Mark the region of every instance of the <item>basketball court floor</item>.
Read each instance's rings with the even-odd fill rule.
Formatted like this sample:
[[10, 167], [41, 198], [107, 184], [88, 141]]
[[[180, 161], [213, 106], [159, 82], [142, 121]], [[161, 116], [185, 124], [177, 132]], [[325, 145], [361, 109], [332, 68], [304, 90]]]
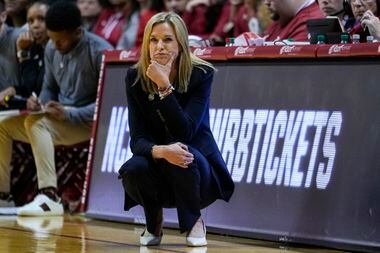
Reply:
[[164, 252], [183, 253], [187, 252], [192, 253], [217, 253], [238, 252], [273, 253], [281, 252], [288, 253], [297, 252], [320, 253], [334, 253], [343, 252], [338, 250], [304, 246], [290, 246], [272, 242], [228, 236], [224, 236], [210, 233], [207, 235], [208, 241], [208, 247], [203, 247], [193, 248], [185, 246], [185, 237], [178, 232], [180, 231], [173, 229], [164, 229], [164, 237], [161, 245], [152, 247], [140, 247], [138, 243], [139, 236], [142, 232], [144, 227], [140, 225], [135, 225], [91, 219], [80, 215], [67, 215], [63, 217], [26, 217], [8, 216], [0, 215], [0, 253], [62, 253], [109, 252], [116, 253], [120, 252], [159, 253]]

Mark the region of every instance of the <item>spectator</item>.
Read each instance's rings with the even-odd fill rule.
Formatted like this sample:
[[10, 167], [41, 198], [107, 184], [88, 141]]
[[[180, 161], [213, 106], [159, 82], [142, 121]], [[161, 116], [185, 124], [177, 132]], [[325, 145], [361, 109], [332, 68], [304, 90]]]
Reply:
[[152, 16], [161, 11], [164, 9], [164, 4], [162, 0], [138, 0], [140, 13], [138, 14], [140, 15], [139, 20], [135, 47], [141, 47], [141, 43], [142, 44], [145, 27], [148, 21]]
[[353, 27], [355, 23], [355, 19], [354, 17], [349, 3], [348, 0], [319, 0], [318, 2], [321, 10], [326, 17], [329, 16], [334, 16], [338, 17], [342, 24], [345, 30], [345, 31], [350, 32]]
[[371, 35], [375, 38], [379, 40], [380, 38], [380, 23], [379, 18], [380, 12], [379, 7], [380, 9], [380, 0], [350, 0], [351, 7], [355, 18], [357, 23], [356, 24], [351, 31], [350, 34], [360, 34], [360, 42], [366, 42], [367, 36]]
[[269, 10], [268, 9], [264, 2], [264, 0], [258, 0], [257, 9], [257, 16], [259, 24], [260, 30], [261, 31], [260, 34], [261, 34], [270, 26], [273, 21], [270, 16]]
[[105, 39], [114, 46], [116, 46], [122, 34], [123, 30], [126, 20], [126, 13], [130, 10], [127, 10], [127, 2], [130, 0], [110, 0], [111, 7], [103, 9], [95, 25], [94, 29], [94, 33], [101, 37]]
[[188, 29], [188, 33], [191, 35], [196, 35], [203, 38], [207, 38], [211, 33], [213, 29], [209, 29], [210, 15], [208, 15], [209, 7], [210, 3], [207, 1], [189, 0], [191, 1], [186, 1], [185, 9], [183, 9], [181, 13], [183, 20], [186, 24]]
[[[30, 96], [33, 91], [39, 93], [42, 83], [44, 71], [43, 57], [44, 55], [44, 48], [48, 40], [48, 38], [45, 23], [45, 17], [48, 6], [45, 1], [41, 0], [34, 3], [28, 8], [27, 17], [30, 32], [22, 32], [17, 40], [17, 47], [18, 51], [17, 55], [20, 62], [20, 66], [21, 82], [19, 86], [12, 86], [8, 88], [9, 92], [7, 96], [20, 95], [26, 98]], [[9, 195], [10, 189], [10, 170], [0, 170], [0, 200], [5, 199], [12, 200], [11, 196]], [[1, 206], [14, 206], [13, 201], [9, 201], [8, 205], [0, 205]], [[0, 125], [5, 121], [6, 117], [0, 117]]]
[[49, 39], [47, 35], [45, 20], [46, 13], [48, 9], [47, 1], [41, 0], [32, 4], [29, 8], [27, 14], [27, 22], [29, 27], [29, 31], [21, 33], [17, 41], [18, 59], [20, 63], [21, 82], [20, 86], [16, 87], [16, 94], [26, 97], [30, 97], [34, 91], [37, 95], [40, 92], [42, 85], [44, 73], [44, 49]]
[[267, 28], [263, 35], [267, 42], [268, 41], [282, 40], [285, 39], [292, 38], [297, 41], [308, 41], [308, 34], [306, 25], [306, 21], [309, 19], [324, 18], [323, 14], [320, 10], [315, 0], [264, 0], [264, 2], [267, 6], [269, 10], [271, 17], [274, 22]]
[[102, 7], [99, 1], [100, 0], [77, 0], [77, 4], [79, 9], [80, 9], [82, 18], [82, 25], [85, 30], [92, 32], [100, 14], [102, 10]]
[[91, 128], [95, 104], [100, 67], [103, 51], [112, 48], [106, 41], [81, 29], [81, 17], [79, 9], [73, 2], [59, 1], [50, 7], [46, 15], [46, 26], [50, 41], [45, 48], [45, 75], [39, 99], [33, 98], [28, 99], [28, 109], [33, 110], [42, 110], [43, 113], [26, 116], [9, 117], [0, 124], [0, 172], [8, 171], [12, 152], [12, 140], [27, 142], [31, 144], [37, 171], [39, 193], [32, 202], [21, 207], [17, 211], [19, 215], [39, 216], [50, 215], [63, 215], [63, 206], [57, 194], [57, 178], [54, 160], [54, 145], [71, 145], [89, 140], [91, 133]]
[[11, 25], [17, 27], [21, 27], [25, 25], [26, 23], [26, 12], [28, 5], [29, 5], [35, 0], [4, 0], [5, 2], [5, 6], [8, 17], [10, 19], [9, 21]]
[[256, 15], [257, 11], [257, 0], [244, 0], [244, 4], [243, 8], [240, 8], [236, 18], [235, 20], [234, 35], [235, 37], [245, 32], [252, 32], [256, 34], [260, 34], [261, 33], [258, 19]]
[[[215, 28], [209, 38], [212, 42], [212, 44], [217, 45], [224, 45], [225, 41], [225, 38], [230, 37], [237, 36], [244, 31], [241, 30], [234, 32], [234, 29], [237, 23], [242, 22], [240, 19], [245, 10], [243, 0], [230, 0], [225, 3], [219, 16], [217, 24]], [[243, 30], [248, 31], [248, 25], [246, 21]]]
[[20, 28], [14, 28], [9, 26], [5, 23], [7, 16], [4, 1], [0, 0], [0, 77], [0, 105], [3, 101], [5, 96], [9, 94], [10, 89], [6, 89], [11, 86], [15, 87], [19, 85], [19, 74], [17, 58], [16, 53], [16, 41], [18, 36], [20, 32]]
[[171, 11], [176, 13], [181, 16], [185, 12], [186, 8], [187, 3], [188, 5], [189, 0], [163, 0], [164, 4], [167, 11]]
[[128, 10], [125, 17], [126, 21], [124, 25], [122, 34], [117, 44], [117, 49], [131, 49], [136, 46], [135, 45], [137, 34], [137, 32], [140, 20], [139, 7], [139, 3], [135, 0], [128, 0], [126, 8]]

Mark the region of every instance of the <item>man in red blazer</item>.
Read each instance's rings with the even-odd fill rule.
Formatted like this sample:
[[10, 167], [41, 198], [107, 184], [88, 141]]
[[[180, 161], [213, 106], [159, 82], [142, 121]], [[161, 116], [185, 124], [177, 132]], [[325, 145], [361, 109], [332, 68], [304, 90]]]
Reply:
[[315, 0], [264, 0], [264, 2], [268, 7], [271, 17], [274, 22], [266, 30], [263, 35], [266, 41], [270, 41], [287, 39], [291, 38], [297, 41], [308, 41], [308, 34], [306, 25], [306, 21], [310, 19], [323, 18], [324, 16], [320, 10]]

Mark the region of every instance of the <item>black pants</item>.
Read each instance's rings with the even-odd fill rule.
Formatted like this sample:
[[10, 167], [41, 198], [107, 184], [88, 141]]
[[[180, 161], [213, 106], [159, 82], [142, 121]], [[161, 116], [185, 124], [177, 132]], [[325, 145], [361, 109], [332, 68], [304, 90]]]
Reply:
[[137, 203], [143, 206], [146, 219], [147, 230], [151, 233], [155, 233], [159, 217], [159, 214], [163, 207], [168, 208], [176, 207], [178, 216], [181, 233], [190, 230], [201, 215], [200, 210], [209, 205], [216, 200], [216, 188], [211, 166], [209, 164], [206, 158], [196, 149], [189, 147], [189, 151], [194, 155], [194, 161], [185, 169], [169, 163], [163, 159], [155, 160], [142, 156], [134, 156], [123, 165], [119, 171], [126, 194]]

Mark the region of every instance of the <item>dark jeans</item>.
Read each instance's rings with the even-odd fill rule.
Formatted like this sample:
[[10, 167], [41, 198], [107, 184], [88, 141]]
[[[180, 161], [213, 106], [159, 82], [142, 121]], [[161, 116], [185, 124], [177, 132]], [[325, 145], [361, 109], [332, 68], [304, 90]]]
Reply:
[[216, 200], [216, 187], [214, 178], [212, 173], [212, 169], [207, 160], [199, 151], [193, 148], [189, 147], [189, 151], [194, 155], [194, 161], [185, 169], [169, 163], [165, 159], [155, 160], [142, 156], [134, 156], [123, 165], [119, 171], [126, 194], [137, 203], [143, 206], [146, 219], [147, 230], [151, 233], [155, 233], [159, 220], [160, 212], [163, 207], [168, 208], [176, 207], [181, 232], [189, 231], [201, 215], [200, 210], [209, 205]]

